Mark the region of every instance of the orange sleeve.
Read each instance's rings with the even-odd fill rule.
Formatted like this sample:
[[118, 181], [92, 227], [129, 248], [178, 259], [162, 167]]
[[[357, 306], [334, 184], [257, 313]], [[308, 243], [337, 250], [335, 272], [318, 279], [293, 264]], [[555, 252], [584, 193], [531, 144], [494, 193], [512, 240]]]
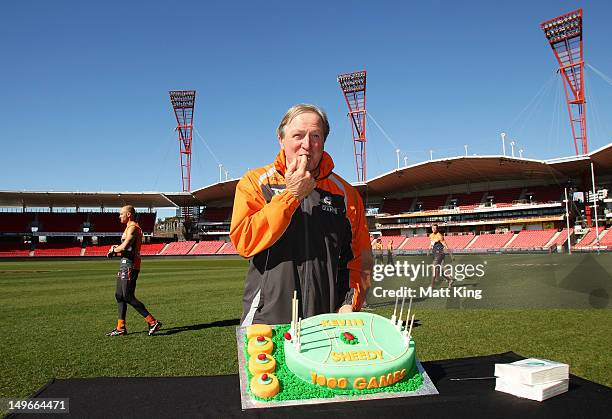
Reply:
[[351, 188], [351, 193], [347, 194], [348, 214], [352, 228], [352, 235], [353, 239], [351, 245], [354, 258], [348, 262], [350, 287], [354, 289], [353, 301], [352, 302], [353, 310], [357, 311], [361, 309], [371, 285], [371, 277], [373, 266], [373, 258], [369, 232], [367, 226], [364, 207], [361, 197], [357, 191]]
[[261, 186], [257, 184], [258, 179], [253, 172], [249, 172], [237, 184], [230, 229], [230, 238], [238, 253], [244, 257], [250, 257], [270, 247], [283, 235], [291, 221], [292, 216], [296, 208], [300, 205], [300, 201], [292, 194], [286, 190], [275, 196], [267, 203], [261, 190]]

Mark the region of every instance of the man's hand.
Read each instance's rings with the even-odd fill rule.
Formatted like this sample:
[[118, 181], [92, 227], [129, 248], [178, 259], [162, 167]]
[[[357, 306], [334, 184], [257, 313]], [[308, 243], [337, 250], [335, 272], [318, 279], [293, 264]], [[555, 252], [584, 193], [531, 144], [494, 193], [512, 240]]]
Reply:
[[114, 245], [108, 250], [107, 254], [107, 258], [109, 258], [113, 257], [115, 253], [116, 245]]
[[302, 155], [287, 164], [287, 169], [285, 174], [286, 188], [289, 191], [300, 200], [302, 200], [314, 190], [316, 183], [315, 179], [310, 172], [306, 170], [308, 162], [308, 158], [306, 155]]

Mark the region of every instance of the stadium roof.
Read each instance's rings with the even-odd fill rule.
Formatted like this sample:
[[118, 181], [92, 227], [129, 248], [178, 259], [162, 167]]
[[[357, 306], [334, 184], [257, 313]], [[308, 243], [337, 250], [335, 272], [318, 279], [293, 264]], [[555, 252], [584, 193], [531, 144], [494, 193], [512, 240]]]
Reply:
[[[596, 176], [605, 175], [612, 175], [612, 143], [586, 155], [548, 160], [540, 160], [502, 156], [464, 156], [426, 161], [391, 171], [374, 178], [364, 183], [352, 183], [363, 196], [367, 192], [370, 197], [383, 197], [400, 192], [410, 192], [465, 183], [487, 182], [513, 180], [531, 180], [538, 178], [552, 183], [563, 184], [569, 179], [579, 179], [590, 170], [590, 162], [594, 165]], [[232, 206], [235, 190], [239, 179], [232, 179], [203, 187], [192, 192], [43, 192], [21, 191], [0, 191], [0, 207], [77, 207], [84, 208], [103, 207], [114, 208], [129, 204], [142, 208], [153, 208], [195, 206], [207, 205], [212, 206]]]
[[599, 174], [612, 174], [612, 143], [587, 155], [551, 160], [540, 160], [503, 156], [466, 156], [440, 159], [423, 162], [391, 171], [372, 179], [367, 182], [367, 188], [369, 196], [378, 196], [382, 197], [400, 192], [410, 192], [465, 183], [489, 182], [513, 180], [532, 180], [536, 178], [563, 185], [569, 179], [575, 179], [590, 171], [590, 162], [594, 162], [595, 172]]
[[234, 196], [237, 183], [238, 183], [239, 179], [232, 179], [202, 187], [192, 192], [193, 195], [198, 201], [206, 203], [206, 205], [216, 206], [229, 206], [233, 205]]
[[174, 204], [173, 206], [183, 207], [196, 206], [200, 206], [204, 204], [195, 198], [190, 192], [165, 192], [161, 194]]
[[22, 191], [0, 191], [0, 207], [52, 207], [61, 208], [65, 207], [96, 208], [106, 207], [111, 208], [117, 208], [129, 204], [141, 208], [172, 207], [177, 207], [175, 203], [163, 194], [158, 192], [56, 192], [52, 191], [48, 192]]

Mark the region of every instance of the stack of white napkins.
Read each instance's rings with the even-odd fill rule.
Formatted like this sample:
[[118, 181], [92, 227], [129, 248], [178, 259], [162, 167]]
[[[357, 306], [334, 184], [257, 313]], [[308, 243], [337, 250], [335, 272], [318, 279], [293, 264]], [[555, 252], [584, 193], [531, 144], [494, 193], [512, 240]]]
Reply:
[[533, 400], [542, 401], [557, 395], [568, 391], [569, 379], [569, 365], [549, 360], [533, 358], [529, 358], [508, 364], [495, 364], [496, 385], [495, 390], [515, 395], [516, 396]]

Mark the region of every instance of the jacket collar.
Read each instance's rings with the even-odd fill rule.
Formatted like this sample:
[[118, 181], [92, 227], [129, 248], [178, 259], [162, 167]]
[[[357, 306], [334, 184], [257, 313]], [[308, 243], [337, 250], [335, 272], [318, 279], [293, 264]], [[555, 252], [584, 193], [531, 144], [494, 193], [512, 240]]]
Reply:
[[[321, 160], [319, 164], [319, 173], [316, 179], [319, 180], [326, 178], [331, 174], [334, 168], [334, 164], [333, 160], [329, 154], [324, 151]], [[282, 148], [277, 155], [274, 162], [274, 167], [281, 175], [285, 176], [286, 166], [286, 160], [285, 153]]]

